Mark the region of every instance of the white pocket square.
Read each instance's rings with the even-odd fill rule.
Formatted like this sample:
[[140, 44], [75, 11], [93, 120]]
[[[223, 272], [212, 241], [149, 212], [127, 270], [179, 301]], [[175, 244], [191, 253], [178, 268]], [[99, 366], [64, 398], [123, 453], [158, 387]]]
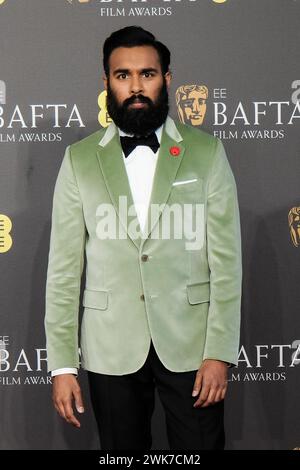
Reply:
[[185, 180], [181, 181], [177, 181], [173, 182], [172, 186], [173, 185], [174, 186], [186, 184], [194, 182], [198, 180], [197, 178], [193, 179]]

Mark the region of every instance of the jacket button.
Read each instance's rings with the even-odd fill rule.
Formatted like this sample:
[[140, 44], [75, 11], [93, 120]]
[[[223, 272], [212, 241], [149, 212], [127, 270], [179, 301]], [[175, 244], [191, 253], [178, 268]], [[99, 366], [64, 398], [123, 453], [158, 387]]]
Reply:
[[140, 297], [140, 298], [143, 302], [145, 299], [144, 294], [141, 294]]
[[142, 262], [143, 261], [147, 261], [149, 257], [148, 256], [147, 254], [143, 254], [141, 257]]

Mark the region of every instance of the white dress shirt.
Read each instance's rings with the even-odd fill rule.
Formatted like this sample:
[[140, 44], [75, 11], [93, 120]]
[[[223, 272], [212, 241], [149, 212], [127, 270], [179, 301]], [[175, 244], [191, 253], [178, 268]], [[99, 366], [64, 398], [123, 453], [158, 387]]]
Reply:
[[[152, 189], [153, 181], [156, 165], [159, 150], [159, 148], [155, 154], [150, 147], [139, 145], [125, 158], [124, 153], [123, 154], [123, 158], [128, 178], [134, 204], [141, 229], [143, 231], [145, 227], [146, 218]], [[160, 144], [163, 125], [155, 131]], [[118, 129], [120, 136], [128, 135], [120, 129]]]
[[[153, 184], [153, 180], [158, 156], [159, 148], [155, 154], [149, 146], [138, 146], [125, 158], [124, 152], [122, 152], [124, 164], [125, 166], [135, 208], [141, 229], [143, 231], [145, 227], [146, 218]], [[52, 377], [57, 375], [66, 374], [72, 374], [77, 375], [77, 369], [67, 367], [65, 368], [56, 369], [51, 372]], [[160, 144], [163, 128], [163, 123], [155, 132]], [[132, 134], [127, 134], [118, 127], [119, 135], [122, 136], [132, 136]]]

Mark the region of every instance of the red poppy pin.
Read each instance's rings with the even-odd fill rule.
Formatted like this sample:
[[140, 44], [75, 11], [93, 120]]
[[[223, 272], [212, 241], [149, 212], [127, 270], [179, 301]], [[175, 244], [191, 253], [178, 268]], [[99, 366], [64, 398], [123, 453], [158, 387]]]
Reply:
[[175, 157], [177, 157], [180, 153], [180, 148], [177, 146], [173, 146], [168, 150], [170, 150], [170, 154]]

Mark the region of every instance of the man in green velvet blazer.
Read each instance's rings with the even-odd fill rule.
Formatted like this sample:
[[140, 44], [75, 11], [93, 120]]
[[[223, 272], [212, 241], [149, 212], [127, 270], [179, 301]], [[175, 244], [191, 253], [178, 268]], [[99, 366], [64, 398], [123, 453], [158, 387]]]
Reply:
[[[146, 223], [141, 230], [123, 159], [119, 128], [129, 131], [111, 107], [111, 114], [116, 117], [111, 124], [67, 148], [57, 179], [54, 194], [46, 296], [46, 328], [49, 371], [79, 368], [78, 318], [81, 278], [86, 254], [86, 278], [83, 295], [84, 310], [80, 334], [81, 366], [91, 373], [108, 376], [123, 376], [136, 373], [144, 366], [151, 343], [163, 367], [173, 373], [194, 373], [190, 393], [197, 397], [196, 407], [208, 407], [223, 400], [227, 386], [226, 377], [228, 364], [236, 364], [239, 340], [241, 285], [241, 255], [239, 214], [235, 181], [220, 140], [203, 131], [173, 120], [166, 109], [162, 122], [151, 117], [154, 131], [161, 124], [162, 130]], [[162, 56], [158, 50], [144, 39], [143, 44], [112, 47], [109, 57], [109, 81], [104, 79], [105, 86], [113, 90], [120, 103], [131, 97], [143, 96], [154, 102], [163, 76], [168, 89], [171, 77], [168, 69], [163, 75]], [[54, 403], [61, 416], [76, 426], [81, 426], [72, 409], [73, 398], [79, 412], [83, 412], [83, 402], [76, 376], [67, 372], [54, 377]], [[130, 104], [135, 118], [148, 104]], [[140, 75], [146, 68], [156, 70], [153, 75]]]

